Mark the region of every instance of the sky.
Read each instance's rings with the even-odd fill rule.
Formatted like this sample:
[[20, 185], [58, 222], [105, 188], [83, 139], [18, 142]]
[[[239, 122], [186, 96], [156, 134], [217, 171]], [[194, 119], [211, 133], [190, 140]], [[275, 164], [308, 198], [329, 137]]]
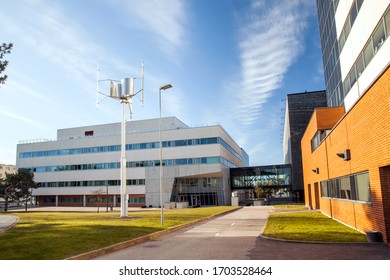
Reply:
[[[9, 78], [0, 88], [0, 164], [16, 164], [16, 146], [21, 141], [37, 139], [56, 139], [57, 129], [120, 122], [121, 118], [121, 106], [119, 102], [103, 95], [108, 92], [108, 82], [98, 81], [108, 79], [119, 80], [129, 77], [140, 78], [141, 63], [144, 62], [144, 104], [143, 108], [138, 97], [134, 97], [132, 119], [128, 114], [127, 119], [133, 121], [159, 117], [159, 89], [162, 85], [171, 84], [172, 88], [162, 92], [162, 117], [174, 116], [191, 127], [219, 124], [248, 153], [251, 165], [268, 165], [284, 163], [282, 140], [286, 94], [324, 89], [323, 70], [315, 1], [311, 0], [73, 0], [66, 1], [50, 0], [24, 0], [12, 1], [0, 0], [0, 43], [12, 42], [14, 46], [11, 53], [4, 57], [10, 62], [4, 74]], [[136, 79], [136, 90], [141, 88], [140, 79]]]

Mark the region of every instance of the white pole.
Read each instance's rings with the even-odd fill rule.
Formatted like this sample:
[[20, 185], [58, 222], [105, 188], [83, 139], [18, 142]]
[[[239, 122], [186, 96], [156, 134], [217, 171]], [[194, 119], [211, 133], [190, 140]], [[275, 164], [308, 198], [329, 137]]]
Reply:
[[162, 151], [162, 147], [161, 130], [162, 116], [161, 118], [162, 112], [161, 114], [162, 109], [161, 94], [161, 90], [165, 90], [171, 88], [172, 86], [171, 84], [167, 84], [165, 85], [160, 87], [159, 90], [159, 111], [160, 115], [159, 120], [159, 138], [160, 146], [159, 144], [160, 156], [160, 197], [161, 217], [161, 225], [165, 224], [164, 223], [164, 214], [163, 195], [162, 191], [163, 177], [163, 170]]
[[120, 164], [121, 176], [121, 210], [120, 217], [127, 217], [128, 215], [128, 196], [126, 192], [126, 123], [125, 112], [126, 108], [125, 106], [127, 102], [127, 99], [128, 98], [124, 97], [121, 99], [122, 111], [121, 135], [121, 160]]
[[162, 193], [162, 178], [163, 178], [162, 174], [163, 170], [162, 161], [162, 147], [161, 128], [161, 120], [162, 122], [161, 113], [161, 88], [159, 91], [159, 111], [160, 115], [159, 120], [159, 143], [160, 161], [160, 181], [159, 179], [160, 185], [160, 202], [161, 212], [160, 216], [161, 220], [161, 225], [165, 224], [164, 223], [164, 209]]

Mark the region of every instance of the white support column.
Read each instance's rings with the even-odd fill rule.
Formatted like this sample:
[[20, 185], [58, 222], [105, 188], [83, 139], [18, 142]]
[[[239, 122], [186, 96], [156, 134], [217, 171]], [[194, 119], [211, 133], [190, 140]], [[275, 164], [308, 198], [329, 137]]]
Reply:
[[121, 135], [121, 161], [120, 165], [121, 175], [121, 212], [120, 217], [127, 217], [128, 215], [128, 198], [126, 184], [126, 122], [125, 113], [127, 101], [127, 98], [123, 98], [121, 101], [122, 109], [122, 114]]

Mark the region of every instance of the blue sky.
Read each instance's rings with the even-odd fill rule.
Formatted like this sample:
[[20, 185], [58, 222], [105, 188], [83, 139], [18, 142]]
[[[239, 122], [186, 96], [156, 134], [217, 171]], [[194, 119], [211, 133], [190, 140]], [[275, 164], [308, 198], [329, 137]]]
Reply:
[[[98, 109], [96, 105], [97, 64], [100, 69], [100, 78], [119, 79], [138, 76], [141, 62], [145, 63], [145, 106], [141, 108], [139, 100], [134, 100], [132, 121], [158, 117], [158, 88], [168, 82], [174, 86], [163, 93], [163, 116], [175, 116], [190, 126], [220, 124], [249, 155], [251, 165], [262, 165], [283, 163], [283, 146], [281, 142], [286, 94], [324, 89], [320, 43], [319, 39], [315, 1], [309, 0], [134, 0], [94, 0], [72, 1], [20, 0], [16, 1], [2, 1], [0, 13], [0, 43], [11, 42], [15, 45], [11, 54], [5, 57], [10, 63], [5, 73], [9, 76], [7, 83], [0, 88], [0, 163], [14, 164], [16, 160], [16, 145], [22, 140], [46, 138], [55, 139], [57, 129], [106, 123], [121, 122], [120, 103], [100, 95]], [[108, 84], [100, 83], [100, 90], [105, 91]]]

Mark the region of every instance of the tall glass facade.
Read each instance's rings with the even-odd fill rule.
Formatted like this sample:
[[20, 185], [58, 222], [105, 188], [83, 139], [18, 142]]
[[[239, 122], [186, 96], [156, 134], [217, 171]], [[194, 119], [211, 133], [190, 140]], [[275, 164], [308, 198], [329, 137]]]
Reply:
[[330, 0], [317, 0], [317, 4], [318, 18], [322, 50], [322, 54], [327, 100], [328, 107], [339, 106], [343, 104], [345, 95], [343, 88], [340, 63], [339, 58], [340, 54], [335, 22], [335, 12], [337, 8], [338, 1]]

